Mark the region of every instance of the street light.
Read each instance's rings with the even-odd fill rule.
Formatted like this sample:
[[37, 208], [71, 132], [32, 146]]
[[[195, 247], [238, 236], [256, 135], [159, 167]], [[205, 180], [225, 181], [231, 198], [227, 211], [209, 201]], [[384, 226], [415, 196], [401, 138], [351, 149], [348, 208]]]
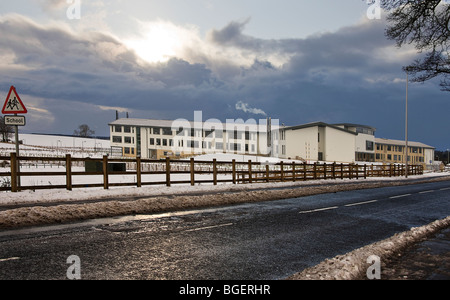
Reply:
[[407, 179], [408, 177], [408, 84], [409, 80], [408, 75], [409, 68], [407, 68], [405, 69], [406, 75], [406, 95], [405, 122], [405, 175]]

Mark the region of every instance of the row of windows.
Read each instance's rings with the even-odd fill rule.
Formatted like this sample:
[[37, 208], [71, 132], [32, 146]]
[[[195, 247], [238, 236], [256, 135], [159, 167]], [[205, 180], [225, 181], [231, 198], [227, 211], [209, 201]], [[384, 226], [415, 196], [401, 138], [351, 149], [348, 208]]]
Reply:
[[125, 126], [115, 125], [111, 127], [113, 132], [122, 133], [120, 132], [129, 133], [134, 133], [135, 129], [135, 127], [129, 126]]
[[[223, 138], [224, 133], [228, 131], [216, 130], [202, 130], [192, 129], [188, 130], [180, 128], [179, 130], [172, 130], [172, 128], [164, 127], [149, 127], [149, 134], [158, 135], [172, 136], [177, 135], [194, 137], [198, 137]], [[228, 136], [229, 138], [238, 139], [252, 140], [256, 140], [256, 134], [249, 131], [229, 131]], [[129, 126], [123, 126], [115, 125], [111, 127], [113, 132], [120, 133], [135, 133], [135, 127]]]
[[130, 137], [126, 136], [125, 137], [119, 136], [112, 136], [112, 142], [115, 143], [122, 143], [122, 139], [124, 143], [130, 144], [134, 144], [134, 137]]
[[[386, 145], [381, 144], [377, 144], [377, 150], [382, 151], [388, 151], [399, 152], [403, 153], [405, 148], [404, 146]], [[418, 147], [408, 147], [409, 149], [409, 153], [422, 153], [422, 148]]]
[[[382, 160], [403, 162], [404, 157], [403, 155], [383, 154], [377, 153], [376, 155], [376, 159], [378, 160]], [[408, 156], [408, 162], [411, 162], [411, 158], [413, 163], [420, 162], [424, 162], [424, 157], [420, 156]]]

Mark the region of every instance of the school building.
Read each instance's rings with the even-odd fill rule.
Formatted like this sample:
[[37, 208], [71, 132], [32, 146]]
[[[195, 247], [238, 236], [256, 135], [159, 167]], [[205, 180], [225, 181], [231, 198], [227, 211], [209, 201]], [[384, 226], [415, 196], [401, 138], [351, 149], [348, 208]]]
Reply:
[[[223, 124], [218, 121], [209, 121], [163, 120], [123, 118], [110, 122], [111, 155], [122, 157], [137, 157], [152, 159], [160, 159], [166, 157], [180, 158], [195, 155], [214, 153], [228, 153], [278, 157], [284, 159], [295, 159], [305, 161], [320, 161], [349, 163], [356, 162], [404, 163], [405, 155], [405, 141], [375, 138], [376, 128], [365, 125], [347, 123], [329, 124], [322, 122], [317, 122], [294, 126], [281, 126], [277, 123], [271, 124], [271, 119], [259, 124], [248, 122], [235, 122]], [[418, 142], [408, 142], [408, 164], [421, 164], [425, 167], [433, 164], [435, 148]]]

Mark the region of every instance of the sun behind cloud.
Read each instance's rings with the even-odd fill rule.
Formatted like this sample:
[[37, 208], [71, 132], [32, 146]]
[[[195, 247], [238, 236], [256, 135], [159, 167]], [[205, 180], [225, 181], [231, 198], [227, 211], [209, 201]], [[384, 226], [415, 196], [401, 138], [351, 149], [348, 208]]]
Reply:
[[141, 23], [141, 32], [138, 37], [125, 41], [125, 44], [130, 48], [135, 51], [138, 56], [145, 61], [152, 63], [168, 61], [170, 58], [175, 57], [182, 51], [184, 44], [188, 39], [188, 33], [183, 29], [169, 22], [159, 21], [146, 23]]

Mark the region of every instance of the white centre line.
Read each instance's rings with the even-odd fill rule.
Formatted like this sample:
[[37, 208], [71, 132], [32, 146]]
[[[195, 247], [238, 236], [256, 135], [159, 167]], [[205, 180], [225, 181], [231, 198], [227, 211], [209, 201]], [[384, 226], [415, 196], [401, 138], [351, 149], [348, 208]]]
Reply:
[[411, 196], [411, 194], [405, 194], [403, 195], [399, 195], [390, 197], [389, 199], [393, 199], [400, 198], [404, 197]]
[[429, 191], [424, 191], [418, 193], [420, 194], [431, 193], [435, 191], [436, 190], [427, 190]]
[[205, 227], [192, 229], [187, 230], [184, 232], [190, 232], [204, 230], [216, 228], [228, 226], [231, 226], [235, 224], [232, 223], [227, 223], [229, 224], [225, 224], [212, 226]]
[[301, 214], [303, 214], [310, 213], [323, 211], [336, 209], [340, 207], [336, 206], [333, 206], [335, 207], [330, 207], [317, 209], [313, 210], [305, 211], [298, 212]]
[[439, 189], [442, 191], [446, 190], [450, 190], [450, 186], [449, 188], [445, 188]]
[[345, 207], [348, 207], [360, 205], [368, 204], [376, 202], [378, 202], [378, 200], [371, 200], [369, 201], [361, 202], [349, 204], [345, 205]]
[[17, 260], [21, 259], [18, 257], [12, 257], [10, 258], [0, 259], [0, 262], [5, 262], [10, 261]]

